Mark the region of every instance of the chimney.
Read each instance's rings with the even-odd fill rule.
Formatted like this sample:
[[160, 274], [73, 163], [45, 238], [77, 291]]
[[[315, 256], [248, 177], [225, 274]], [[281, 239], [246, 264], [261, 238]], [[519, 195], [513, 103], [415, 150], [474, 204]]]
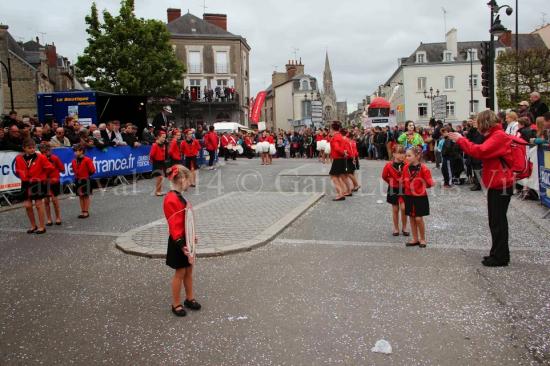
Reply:
[[458, 55], [458, 47], [457, 42], [458, 44], [457, 37], [457, 28], [453, 28], [447, 32], [446, 37], [446, 47], [447, 51], [451, 51], [452, 55], [452, 57], [456, 59]]
[[178, 18], [181, 17], [181, 9], [172, 8], [168, 8], [167, 11], [167, 22], [169, 23]]
[[207, 21], [207, 22], [216, 26], [226, 31], [227, 31], [227, 15], [225, 14], [218, 14], [206, 13], [204, 14], [203, 15], [203, 20]]
[[292, 79], [297, 73], [297, 67], [295, 61], [291, 60], [290, 59], [288, 63], [286, 66], [287, 77], [288, 79]]
[[508, 30], [503, 35], [499, 37], [499, 41], [505, 46], [508, 47], [512, 47], [512, 31]]
[[301, 57], [300, 59], [297, 63], [296, 61], [296, 75], [304, 75], [305, 73], [305, 67], [302, 63]]
[[57, 58], [56, 47], [54, 43], [50, 44], [52, 45], [47, 45], [46, 48], [46, 52], [47, 62], [49, 67], [54, 67], [54, 69], [57, 65]]

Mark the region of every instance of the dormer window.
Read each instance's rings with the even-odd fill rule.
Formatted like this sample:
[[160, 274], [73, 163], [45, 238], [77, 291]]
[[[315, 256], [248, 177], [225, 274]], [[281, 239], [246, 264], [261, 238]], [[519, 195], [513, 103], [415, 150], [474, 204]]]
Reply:
[[307, 91], [308, 89], [309, 91], [309, 81], [305, 79], [301, 81], [301, 90]]
[[426, 63], [427, 61], [426, 52], [422, 51], [416, 53], [416, 63]]
[[445, 51], [444, 54], [444, 62], [451, 62], [453, 61], [452, 56], [452, 52], [450, 51]]
[[469, 49], [467, 53], [467, 61], [477, 61], [478, 59], [477, 53], [477, 49]]

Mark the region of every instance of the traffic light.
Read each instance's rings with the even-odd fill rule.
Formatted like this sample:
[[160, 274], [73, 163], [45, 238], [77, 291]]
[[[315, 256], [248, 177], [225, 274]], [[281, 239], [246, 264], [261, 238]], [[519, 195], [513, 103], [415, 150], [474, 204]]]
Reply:
[[490, 74], [490, 68], [491, 64], [489, 44], [488, 42], [482, 42], [480, 45], [480, 54], [479, 59], [481, 63], [481, 77], [482, 93], [483, 97], [488, 98], [490, 97], [489, 93], [491, 75]]

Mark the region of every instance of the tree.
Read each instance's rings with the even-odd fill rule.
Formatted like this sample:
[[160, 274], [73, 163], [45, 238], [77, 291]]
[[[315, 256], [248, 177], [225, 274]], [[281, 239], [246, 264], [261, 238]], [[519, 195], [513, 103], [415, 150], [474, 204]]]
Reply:
[[79, 57], [76, 65], [78, 76], [84, 79], [92, 89], [121, 94], [145, 95], [150, 96], [176, 96], [182, 91], [181, 81], [185, 68], [177, 59], [170, 43], [170, 34], [162, 22], [155, 20], [147, 20], [134, 16], [134, 0], [122, 0], [119, 15], [114, 16], [107, 11], [103, 11], [103, 23], [100, 21], [96, 4], [92, 3], [91, 12], [85, 19], [87, 25], [88, 43], [83, 55]]
[[[517, 56], [515, 50], [509, 50], [501, 54], [497, 60], [497, 95], [500, 109], [513, 108], [520, 100], [528, 100], [528, 97], [531, 92], [538, 91], [543, 95], [550, 96], [550, 50], [546, 48], [531, 48], [533, 49], [520, 50]], [[518, 67], [519, 83], [519, 100], [515, 101], [516, 75], [516, 67]]]

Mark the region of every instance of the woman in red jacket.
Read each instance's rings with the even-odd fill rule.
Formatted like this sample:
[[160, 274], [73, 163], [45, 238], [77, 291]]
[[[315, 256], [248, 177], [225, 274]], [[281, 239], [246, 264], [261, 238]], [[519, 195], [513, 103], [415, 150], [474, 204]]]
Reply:
[[75, 193], [79, 198], [81, 210], [81, 213], [78, 218], [84, 219], [89, 217], [90, 197], [92, 193], [92, 182], [90, 178], [96, 171], [93, 161], [89, 157], [85, 156], [85, 147], [79, 144], [78, 144], [73, 147], [75, 154], [75, 158], [72, 162], [72, 167], [75, 179]]
[[348, 171], [347, 166], [347, 160], [348, 156], [347, 145], [340, 131], [341, 127], [340, 122], [334, 121], [331, 126], [331, 133], [332, 137], [330, 141], [330, 156], [332, 160], [332, 165], [329, 174], [330, 176], [336, 191], [336, 196], [332, 201], [344, 201], [346, 196], [352, 195], [349, 191], [345, 179]]
[[44, 199], [47, 221], [46, 226], [53, 226], [52, 216], [50, 206], [50, 201], [52, 202], [56, 218], [55, 223], [57, 226], [62, 224], [58, 197], [62, 191], [60, 181], [60, 173], [65, 173], [65, 166], [57, 156], [51, 152], [51, 148], [49, 142], [42, 142], [40, 145], [40, 151], [50, 162], [55, 169], [52, 170], [48, 176], [47, 185], [47, 194]]
[[181, 144], [181, 150], [185, 160], [185, 167], [191, 171], [191, 187], [196, 187], [196, 183], [197, 175], [196, 171], [198, 167], [197, 162], [197, 157], [200, 151], [201, 147], [200, 142], [194, 138], [192, 130], [186, 130], [185, 133], [186, 136], [184, 141]]
[[504, 132], [494, 112], [488, 110], [480, 113], [477, 118], [478, 129], [485, 137], [485, 141], [479, 145], [473, 143], [458, 133], [449, 133], [449, 138], [457, 143], [464, 153], [474, 158], [482, 161], [482, 182], [487, 187], [488, 213], [489, 225], [492, 238], [492, 245], [489, 256], [484, 257], [482, 264], [489, 267], [507, 266], [510, 260], [510, 256], [508, 243], [509, 239], [507, 213], [514, 186], [514, 173], [503, 164], [503, 158], [511, 153], [511, 137]]
[[[21, 180], [21, 188], [24, 201], [24, 206], [32, 228], [26, 231], [29, 234], [35, 233], [42, 234], [46, 232], [45, 225], [45, 217], [43, 199], [47, 193], [47, 181], [48, 175], [55, 169], [44, 155], [35, 153], [36, 145], [35, 141], [31, 139], [26, 139], [22, 145], [24, 154], [16, 156], [15, 165], [16, 172]], [[38, 214], [39, 227], [37, 227], [33, 208], [33, 200]]]
[[159, 131], [157, 135], [156, 142], [152, 146], [150, 152], [150, 160], [152, 164], [153, 173], [152, 175], [156, 177], [155, 194], [158, 197], [163, 196], [162, 189], [163, 178], [166, 174], [166, 151], [165, 147], [166, 133], [163, 131]]
[[392, 151], [392, 157], [393, 161], [387, 163], [383, 169], [382, 174], [382, 179], [388, 184], [387, 197], [387, 203], [392, 205], [393, 232], [393, 236], [399, 236], [400, 232], [399, 227], [399, 216], [401, 213], [401, 218], [402, 232], [403, 236], [409, 236], [409, 232], [407, 232], [407, 217], [405, 213], [405, 207], [403, 195], [403, 184], [402, 177], [404, 169], [405, 151], [403, 145], [394, 145]]
[[406, 242], [406, 246], [418, 246], [422, 248], [426, 247], [425, 223], [423, 217], [430, 215], [429, 202], [427, 194], [427, 189], [434, 186], [434, 182], [430, 171], [428, 167], [421, 163], [421, 159], [423, 154], [423, 150], [421, 146], [415, 146], [408, 149], [406, 153], [407, 164], [404, 168], [402, 177], [404, 189], [405, 213], [410, 219], [410, 224], [413, 237], [413, 242]]
[[172, 139], [169, 146], [168, 153], [169, 163], [169, 167], [176, 165], [182, 165], [182, 154], [180, 148], [180, 142], [182, 134], [177, 128], [172, 131]]
[[216, 156], [217, 151], [219, 146], [219, 138], [215, 130], [214, 126], [209, 126], [209, 132], [205, 135], [204, 140], [205, 147], [209, 155], [209, 160], [208, 164], [209, 166], [209, 170], [214, 170], [214, 164]]
[[[191, 206], [182, 195], [187, 189], [191, 182], [191, 171], [180, 165], [175, 165], [169, 171], [168, 179], [169, 178], [172, 189], [165, 197], [163, 207], [169, 230], [169, 236], [166, 260], [166, 265], [175, 270], [172, 280], [172, 312], [177, 316], [182, 317], [186, 315], [185, 307], [192, 310], [200, 310], [201, 306], [194, 298], [193, 287], [193, 271], [195, 259], [188, 246], [186, 230], [186, 215]], [[181, 302], [181, 292], [182, 284], [185, 290], [185, 300], [183, 304]], [[196, 237], [191, 239], [196, 241]]]

